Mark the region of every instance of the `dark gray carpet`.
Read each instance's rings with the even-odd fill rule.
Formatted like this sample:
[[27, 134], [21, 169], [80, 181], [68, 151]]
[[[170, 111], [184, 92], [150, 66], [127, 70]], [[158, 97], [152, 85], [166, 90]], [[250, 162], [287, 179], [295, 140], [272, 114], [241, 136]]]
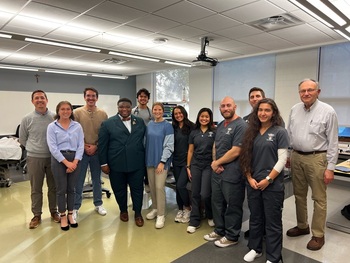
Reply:
[[[241, 238], [239, 243], [237, 245], [225, 248], [219, 248], [215, 246], [213, 242], [208, 242], [194, 250], [175, 260], [173, 263], [211, 263], [215, 262], [226, 263], [238, 263], [245, 262], [243, 259], [244, 255], [249, 251], [247, 247], [247, 240]], [[283, 259], [284, 263], [322, 263], [292, 251], [284, 248], [282, 252]], [[266, 263], [266, 254], [264, 253], [261, 257], [254, 260], [254, 263]]]

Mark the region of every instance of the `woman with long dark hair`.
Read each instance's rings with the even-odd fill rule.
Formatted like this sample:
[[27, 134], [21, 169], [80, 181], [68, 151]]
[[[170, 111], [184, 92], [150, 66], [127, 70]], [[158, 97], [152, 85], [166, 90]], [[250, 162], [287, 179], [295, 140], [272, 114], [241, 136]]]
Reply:
[[[73, 212], [76, 181], [80, 172], [80, 164], [84, 151], [84, 136], [82, 127], [78, 122], [74, 121], [73, 108], [70, 102], [66, 101], [61, 101], [56, 108], [56, 112], [55, 121], [49, 124], [47, 130], [47, 142], [52, 156], [51, 159], [51, 167], [54, 177], [56, 186], [58, 209], [61, 219], [61, 229], [65, 231], [69, 230], [69, 226], [74, 227], [78, 227], [78, 224], [73, 217]], [[67, 218], [66, 211], [68, 209], [68, 216]]]
[[202, 108], [197, 115], [195, 130], [192, 131], [189, 138], [189, 143], [187, 159], [187, 170], [188, 176], [191, 181], [192, 203], [192, 210], [189, 225], [187, 228], [187, 233], [193, 233], [200, 227], [201, 215], [201, 202], [204, 201], [205, 210], [209, 225], [214, 226], [211, 204], [211, 178], [212, 170], [211, 166], [212, 160], [212, 151], [215, 138], [215, 128], [213, 124], [213, 112], [208, 108]]
[[172, 112], [172, 123], [174, 131], [174, 150], [172, 163], [173, 165], [173, 173], [175, 178], [176, 186], [176, 199], [178, 207], [178, 211], [175, 218], [175, 222], [188, 223], [190, 219], [191, 208], [190, 205], [189, 191], [187, 189], [188, 178], [187, 174], [186, 165], [187, 160], [188, 140], [190, 133], [194, 128], [194, 123], [189, 120], [187, 112], [184, 107], [179, 105], [174, 108]]
[[282, 257], [281, 253], [282, 249], [282, 212], [284, 197], [284, 176], [283, 169], [287, 160], [287, 154], [289, 143], [289, 139], [286, 129], [281, 126], [282, 120], [277, 106], [273, 100], [267, 98], [259, 101], [249, 118], [248, 127], [244, 136], [240, 156], [240, 163], [243, 174], [246, 176], [248, 184], [247, 188], [248, 204], [250, 211], [250, 217], [249, 226], [250, 232], [248, 246], [250, 250], [244, 257], [245, 262], [252, 262], [256, 258], [262, 256], [262, 247], [264, 232], [266, 232], [266, 255], [267, 263], [276, 262], [280, 261]]

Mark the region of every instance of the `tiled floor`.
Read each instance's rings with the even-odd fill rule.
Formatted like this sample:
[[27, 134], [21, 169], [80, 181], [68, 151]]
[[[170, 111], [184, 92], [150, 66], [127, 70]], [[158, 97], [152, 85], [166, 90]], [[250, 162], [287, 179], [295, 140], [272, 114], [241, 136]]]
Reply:
[[[203, 220], [202, 226], [193, 234], [186, 234], [186, 225], [173, 222], [176, 211], [176, 207], [174, 191], [167, 187], [167, 214], [165, 228], [158, 230], [154, 228], [154, 222], [146, 221], [144, 227], [140, 228], [135, 226], [131, 210], [129, 209], [130, 221], [126, 223], [119, 221], [119, 210], [113, 195], [109, 199], [104, 196], [104, 205], [109, 212], [105, 217], [101, 216], [94, 212], [91, 196], [84, 199], [79, 218], [79, 227], [65, 232], [60, 230], [59, 224], [51, 222], [47, 207], [46, 191], [44, 191], [44, 211], [42, 224], [36, 229], [32, 230], [28, 229], [28, 224], [32, 216], [30, 209], [30, 186], [26, 176], [13, 169], [11, 176], [15, 182], [9, 188], [0, 188], [0, 241], [0, 262], [41, 262], [145, 262], [170, 262], [187, 255], [187, 262], [200, 263], [208, 262], [209, 255], [216, 255], [212, 262], [244, 262], [240, 256], [246, 249], [246, 241], [241, 237], [241, 245], [224, 249], [215, 248], [213, 244], [207, 243], [202, 236], [212, 230]], [[294, 251], [307, 257], [297, 262], [312, 262], [308, 258], [327, 263], [338, 263], [348, 262], [348, 252], [350, 241], [350, 235], [332, 229], [326, 228], [326, 245], [319, 251], [313, 252], [306, 249], [306, 244], [309, 240], [310, 236], [291, 238], [284, 236], [284, 248], [290, 251]], [[328, 193], [328, 214], [340, 213], [341, 208], [350, 202], [350, 182], [336, 181], [329, 186]], [[283, 216], [284, 230], [296, 225], [295, 216], [294, 196], [285, 199]], [[248, 220], [243, 223], [242, 232], [248, 228]], [[106, 188], [110, 188], [108, 179], [104, 179]], [[296, 262], [285, 258], [285, 263]], [[223, 257], [228, 253], [231, 257]], [[148, 212], [144, 209], [143, 216]], [[309, 205], [311, 209], [311, 196]]]

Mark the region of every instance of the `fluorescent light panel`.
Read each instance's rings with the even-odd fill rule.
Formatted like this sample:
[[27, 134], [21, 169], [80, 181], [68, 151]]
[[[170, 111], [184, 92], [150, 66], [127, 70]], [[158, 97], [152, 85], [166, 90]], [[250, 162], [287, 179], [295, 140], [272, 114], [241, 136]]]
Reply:
[[113, 51], [109, 51], [109, 54], [114, 55], [126, 57], [138, 59], [143, 60], [151, 61], [155, 62], [159, 62], [160, 60], [158, 59], [146, 57], [135, 55], [123, 53]]
[[330, 18], [334, 21], [339, 25], [342, 26], [346, 24], [346, 21], [343, 19], [331, 9], [322, 2], [319, 0], [307, 0], [307, 1], [319, 10]]
[[337, 29], [333, 30], [335, 31], [339, 34], [345, 38], [350, 41], [350, 36]]
[[0, 33], [0, 37], [3, 38], [12, 38], [12, 35], [11, 35]]
[[[121, 79], [128, 79], [128, 76], [119, 75], [103, 74], [98, 74], [82, 72], [66, 71], [50, 69], [42, 69], [41, 67], [40, 71], [42, 72], [60, 74], [75, 75], [84, 76], [88, 76], [104, 78]], [[26, 67], [7, 65], [1, 65], [0, 63], [0, 69], [20, 70], [23, 71], [33, 71], [37, 72], [40, 70], [39, 69], [32, 67]]]
[[75, 45], [63, 43], [51, 41], [39, 39], [34, 38], [30, 38], [26, 37], [25, 40], [25, 41], [37, 43], [49, 45], [63, 47], [74, 49], [82, 50], [86, 51], [95, 52], [101, 52], [101, 50], [99, 49], [87, 47]]
[[0, 68], [7, 69], [15, 70], [28, 71], [37, 71], [39, 70], [34, 68], [20, 67], [5, 65], [0, 65]]
[[295, 0], [288, 0], [291, 2], [307, 13], [327, 26], [331, 28], [335, 27], [323, 19], [307, 8], [297, 1]]
[[127, 79], [128, 77], [129, 76], [115, 75], [99, 74], [91, 74], [92, 77], [108, 78], [119, 79]]
[[169, 64], [181, 66], [186, 67], [191, 67], [191, 65], [189, 64], [177, 62], [170, 61], [166, 61], [163, 63]]
[[78, 72], [68, 71], [52, 70], [45, 70], [45, 72], [50, 73], [60, 74], [75, 75], [85, 76], [87, 75], [86, 73]]

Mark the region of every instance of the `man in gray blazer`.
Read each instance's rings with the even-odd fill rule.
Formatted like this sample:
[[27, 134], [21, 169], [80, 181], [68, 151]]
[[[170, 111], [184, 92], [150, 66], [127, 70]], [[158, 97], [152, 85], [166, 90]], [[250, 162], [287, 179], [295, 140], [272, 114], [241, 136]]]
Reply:
[[131, 99], [123, 98], [118, 101], [118, 114], [108, 119], [102, 123], [99, 133], [98, 146], [98, 150], [101, 168], [104, 173], [109, 174], [110, 182], [118, 204], [120, 209], [120, 220], [126, 223], [129, 219], [127, 208], [127, 185], [130, 188], [133, 205], [133, 209], [135, 213], [135, 223], [138, 227], [142, 227], [144, 223], [141, 213], [143, 194], [143, 180], [145, 165], [145, 151], [143, 141], [146, 127], [142, 119], [131, 114], [132, 106]]

